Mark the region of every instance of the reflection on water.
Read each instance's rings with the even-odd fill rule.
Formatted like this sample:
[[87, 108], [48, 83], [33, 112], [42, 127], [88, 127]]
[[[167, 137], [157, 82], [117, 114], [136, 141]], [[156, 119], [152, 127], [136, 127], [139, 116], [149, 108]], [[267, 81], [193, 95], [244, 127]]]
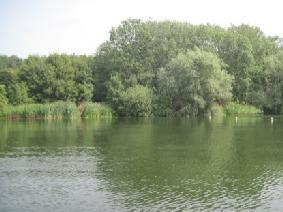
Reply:
[[147, 210], [161, 211], [200, 210], [274, 210], [283, 211], [283, 119], [278, 117], [272, 126], [269, 119], [265, 117], [240, 117], [236, 123], [235, 118], [213, 119], [215, 120], [201, 119], [188, 120], [182, 119], [127, 119], [96, 121], [74, 121], [70, 122], [58, 121], [13, 121], [0, 121], [0, 211], [114, 211]]

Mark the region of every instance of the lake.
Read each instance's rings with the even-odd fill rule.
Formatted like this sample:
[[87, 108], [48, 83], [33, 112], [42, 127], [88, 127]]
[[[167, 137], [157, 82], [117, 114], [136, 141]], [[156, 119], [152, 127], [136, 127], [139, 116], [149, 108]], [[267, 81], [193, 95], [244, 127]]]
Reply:
[[283, 211], [283, 118], [275, 117], [273, 125], [269, 117], [259, 116], [257, 117], [239, 117], [237, 121], [233, 118], [204, 119], [168, 119], [164, 118], [148, 119], [119, 119], [95, 121], [94, 120], [60, 121], [0, 121], [0, 211], [131, 211], [135, 210], [142, 211], [240, 211], [244, 210], [261, 211]]

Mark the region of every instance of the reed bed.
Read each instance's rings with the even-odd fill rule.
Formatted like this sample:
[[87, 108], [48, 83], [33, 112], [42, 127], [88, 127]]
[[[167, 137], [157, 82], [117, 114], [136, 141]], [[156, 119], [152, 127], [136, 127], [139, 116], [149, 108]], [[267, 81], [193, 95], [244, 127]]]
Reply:
[[27, 104], [15, 106], [8, 105], [3, 107], [0, 110], [0, 115], [1, 117], [12, 118], [17, 118], [48, 119], [72, 119], [80, 116], [80, 112], [75, 103], [69, 102], [53, 102], [55, 103], [39, 104]]
[[263, 113], [262, 110], [259, 109], [253, 106], [249, 105], [242, 104], [231, 102], [224, 107], [224, 111], [225, 115], [229, 116], [230, 115], [235, 115], [256, 114], [261, 114]]
[[86, 103], [82, 112], [82, 117], [87, 119], [100, 118], [111, 118], [113, 115], [113, 110], [108, 105], [101, 103]]
[[110, 118], [113, 116], [113, 112], [111, 108], [107, 105], [102, 103], [85, 103], [81, 106], [77, 107], [75, 103], [59, 101], [59, 102], [50, 103], [42, 104], [27, 104], [15, 106], [7, 105], [0, 108], [0, 117], [4, 118], [13, 119], [21, 118], [30, 119], [71, 119], [80, 118], [80, 117], [89, 119], [102, 118]]

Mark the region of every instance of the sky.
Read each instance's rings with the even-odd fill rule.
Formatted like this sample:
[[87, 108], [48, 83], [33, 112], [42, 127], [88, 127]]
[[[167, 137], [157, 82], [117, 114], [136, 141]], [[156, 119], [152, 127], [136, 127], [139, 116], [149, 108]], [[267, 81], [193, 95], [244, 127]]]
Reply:
[[283, 26], [282, 22], [283, 18], [283, 0], [0, 0], [0, 54], [11, 55], [17, 55], [24, 58], [31, 54], [44, 55], [52, 53], [85, 54], [94, 54], [101, 43], [109, 39], [109, 32], [112, 27], [117, 27], [121, 21], [131, 18], [138, 18], [144, 20], [170, 20], [183, 21], [195, 24], [208, 23], [228, 27], [232, 24], [238, 25], [243, 23], [260, 27], [265, 34], [273, 36], [275, 35], [283, 37]]

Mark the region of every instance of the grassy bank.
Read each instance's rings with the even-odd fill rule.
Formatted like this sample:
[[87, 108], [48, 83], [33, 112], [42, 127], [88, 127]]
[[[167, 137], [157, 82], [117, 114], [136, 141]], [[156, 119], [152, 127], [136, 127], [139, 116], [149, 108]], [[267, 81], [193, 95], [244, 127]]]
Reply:
[[26, 104], [22, 105], [14, 106], [7, 105], [0, 108], [0, 117], [4, 118], [13, 119], [21, 118], [30, 119], [73, 119], [82, 117], [85, 118], [97, 118], [112, 117], [112, 110], [106, 105], [98, 103], [87, 103], [78, 107], [77, 107], [75, 103], [69, 102], [53, 102], [55, 103], [39, 104]]

